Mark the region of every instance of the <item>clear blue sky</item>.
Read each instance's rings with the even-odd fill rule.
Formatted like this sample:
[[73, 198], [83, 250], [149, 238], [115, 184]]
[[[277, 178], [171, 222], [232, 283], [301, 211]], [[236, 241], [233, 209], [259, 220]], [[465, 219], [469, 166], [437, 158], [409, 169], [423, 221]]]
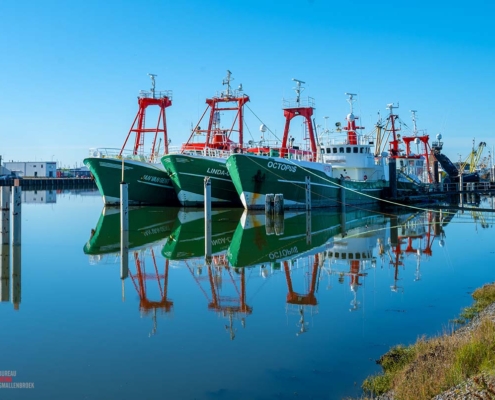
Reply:
[[[342, 121], [349, 111], [344, 92], [358, 93], [355, 113], [361, 116], [361, 123], [371, 130], [379, 110], [384, 117], [386, 104], [399, 102], [398, 115], [412, 127], [409, 110], [416, 109], [418, 128], [433, 137], [440, 132], [445, 143], [444, 152], [455, 161], [470, 154], [473, 139], [487, 142], [486, 156], [495, 143], [495, 129], [493, 125], [495, 60], [495, 6], [493, 1], [398, 1], [394, 2], [309, 0], [261, 1], [219, 1], [142, 0], [136, 1], [54, 0], [0, 1], [0, 152], [4, 160], [58, 160], [61, 165], [79, 166], [91, 147], [121, 147], [137, 110], [136, 96], [140, 90], [151, 88], [148, 73], [157, 74], [157, 89], [173, 90], [173, 104], [167, 111], [169, 136], [175, 146], [187, 140], [191, 127], [203, 112], [206, 98], [223, 89], [222, 82], [227, 70], [232, 71], [236, 88], [240, 82], [251, 100], [249, 106], [271, 130], [279, 133], [283, 131], [282, 98], [292, 96], [293, 77], [307, 82], [304, 94], [316, 100], [315, 120], [322, 125], [326, 115], [331, 122]], [[259, 137], [259, 121], [251, 119], [249, 130], [255, 138]]]

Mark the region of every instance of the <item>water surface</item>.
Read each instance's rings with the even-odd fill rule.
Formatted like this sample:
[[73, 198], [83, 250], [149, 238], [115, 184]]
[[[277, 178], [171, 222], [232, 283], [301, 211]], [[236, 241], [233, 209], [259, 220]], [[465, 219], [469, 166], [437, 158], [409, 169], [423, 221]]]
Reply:
[[[16, 371], [12, 382], [33, 382], [34, 389], [1, 389], [1, 399], [138, 399], [336, 399], [360, 394], [360, 383], [369, 375], [381, 371], [375, 361], [393, 345], [413, 343], [419, 336], [441, 334], [465, 306], [471, 305], [471, 292], [478, 287], [494, 280], [495, 246], [493, 239], [494, 214], [477, 211], [421, 211], [416, 209], [383, 212], [349, 208], [345, 214], [329, 211], [315, 211], [311, 214], [286, 212], [284, 217], [265, 218], [264, 213], [245, 213], [241, 210], [214, 210], [212, 218], [211, 262], [205, 262], [204, 219], [203, 210], [155, 207], [131, 208], [127, 279], [123, 279], [120, 252], [120, 210], [104, 208], [98, 192], [40, 192], [23, 194], [20, 245], [13, 245], [14, 232], [10, 229], [10, 244], [3, 246], [0, 314], [2, 351], [0, 371]], [[493, 209], [493, 199], [484, 199], [479, 206]]]

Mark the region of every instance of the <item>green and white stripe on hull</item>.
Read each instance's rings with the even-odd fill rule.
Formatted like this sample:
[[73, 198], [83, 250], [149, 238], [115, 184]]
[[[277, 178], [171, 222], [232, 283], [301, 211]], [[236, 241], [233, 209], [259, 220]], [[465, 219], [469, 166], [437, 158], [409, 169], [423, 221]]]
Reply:
[[179, 204], [176, 193], [169, 176], [164, 169], [161, 163], [151, 163], [140, 161], [125, 159], [123, 164], [121, 159], [113, 158], [90, 157], [83, 160], [83, 164], [87, 166], [94, 178], [105, 205], [120, 205], [120, 185], [122, 181], [122, 166], [124, 169], [124, 180], [128, 185], [128, 201], [129, 205], [153, 205], [178, 206]]
[[270, 157], [247, 154], [233, 154], [228, 159], [226, 164], [242, 203], [246, 209], [265, 209], [265, 198], [267, 194], [283, 194], [284, 208], [290, 209], [305, 208], [307, 194], [306, 181], [309, 177], [311, 204], [311, 208], [324, 207], [340, 207], [343, 199], [341, 181], [345, 187], [345, 203], [353, 205], [374, 203], [378, 201], [382, 190], [386, 185], [386, 181], [342, 181], [332, 176], [332, 166], [327, 164]]
[[176, 191], [178, 199], [182, 206], [189, 207], [204, 207], [204, 199], [205, 177], [210, 177], [211, 201], [212, 207], [241, 207], [242, 205], [225, 164], [226, 158], [207, 157], [200, 155], [174, 154], [169, 154], [162, 157], [161, 161], [165, 169], [168, 173], [172, 181]]

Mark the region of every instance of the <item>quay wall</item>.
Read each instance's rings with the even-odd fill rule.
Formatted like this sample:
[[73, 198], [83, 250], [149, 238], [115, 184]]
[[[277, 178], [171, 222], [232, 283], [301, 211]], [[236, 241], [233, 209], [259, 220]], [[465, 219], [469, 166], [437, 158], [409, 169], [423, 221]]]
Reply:
[[94, 180], [87, 178], [24, 178], [20, 179], [12, 178], [13, 179], [0, 180], [0, 186], [19, 186], [26, 190], [35, 189], [64, 189], [87, 188], [97, 188]]

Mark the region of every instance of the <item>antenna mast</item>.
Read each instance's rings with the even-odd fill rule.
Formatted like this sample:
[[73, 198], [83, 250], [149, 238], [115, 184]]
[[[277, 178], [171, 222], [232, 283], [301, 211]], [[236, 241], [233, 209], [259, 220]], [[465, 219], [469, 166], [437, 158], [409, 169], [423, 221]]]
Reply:
[[152, 86], [151, 91], [153, 100], [155, 97], [155, 77], [158, 75], [149, 73], [148, 74], [150, 77], [152, 82]]
[[222, 81], [223, 85], [227, 85], [227, 91], [225, 97], [231, 97], [231, 89], [230, 82], [235, 79], [231, 77], [231, 71], [227, 70], [227, 77]]
[[301, 84], [305, 84], [305, 82], [294, 78], [291, 79], [294, 81], [295, 81], [297, 86], [294, 88], [293, 88], [295, 91], [297, 96], [296, 99], [297, 105], [299, 108], [300, 104], [300, 96], [301, 92], [306, 88], [302, 87], [301, 88]]
[[350, 97], [347, 100], [350, 105], [350, 113], [353, 114], [353, 104], [356, 100], [352, 97], [357, 96], [357, 94], [347, 93], [344, 94]]
[[413, 129], [413, 135], [416, 136], [417, 136], [417, 132], [416, 115], [417, 110], [410, 110], [411, 114], [412, 112]]

